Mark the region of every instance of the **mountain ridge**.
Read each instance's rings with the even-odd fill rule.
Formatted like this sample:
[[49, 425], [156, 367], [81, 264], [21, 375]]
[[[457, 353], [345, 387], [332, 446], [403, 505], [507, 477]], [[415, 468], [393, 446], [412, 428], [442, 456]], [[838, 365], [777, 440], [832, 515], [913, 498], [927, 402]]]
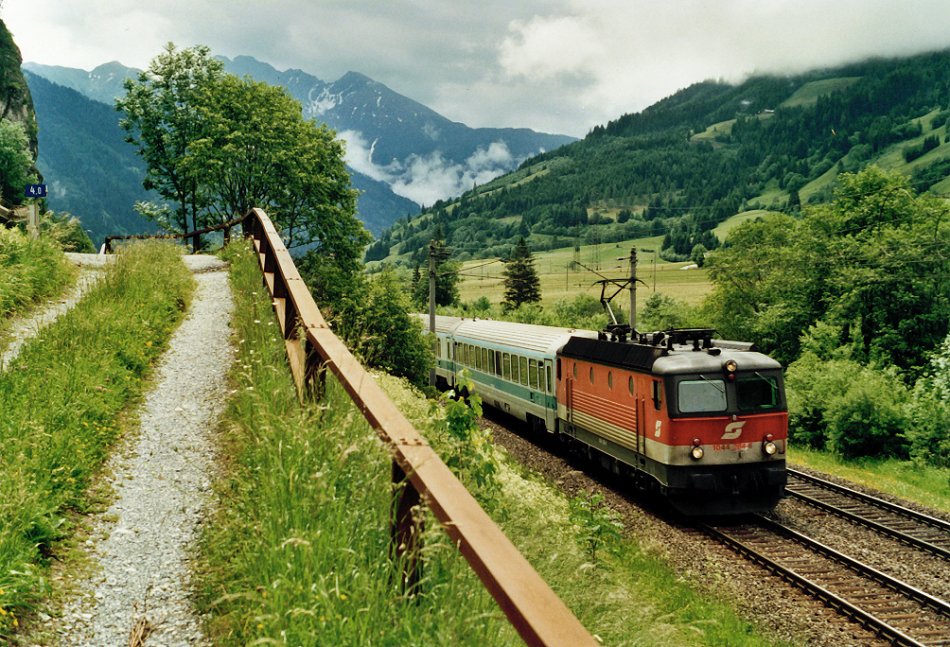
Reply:
[[[371, 232], [378, 233], [398, 218], [417, 213], [422, 205], [450, 197], [512, 169], [530, 156], [575, 140], [568, 136], [537, 133], [529, 129], [491, 128], [474, 129], [453, 121], [359, 72], [347, 72], [336, 81], [328, 83], [296, 67], [282, 71], [251, 56], [239, 56], [232, 59], [219, 57], [228, 72], [281, 86], [301, 102], [305, 116], [327, 123], [347, 144], [347, 162], [352, 172], [353, 185], [361, 192], [358, 208], [360, 217]], [[22, 67], [37, 76], [80, 93], [93, 100], [112, 106], [115, 97], [124, 95], [123, 80], [140, 74], [138, 70], [113, 61], [87, 71], [74, 68], [26, 63]]]
[[830, 200], [838, 173], [858, 171], [873, 163], [907, 175], [914, 189], [950, 196], [950, 49], [907, 57], [877, 59], [793, 75], [759, 75], [736, 84], [702, 80], [636, 113], [627, 114], [593, 128], [584, 139], [526, 160], [517, 171], [504, 175], [448, 201], [439, 201], [417, 218], [399, 221], [381, 234], [367, 254], [367, 260], [390, 260], [412, 264], [422, 262], [429, 240], [440, 231], [459, 258], [504, 256], [521, 235], [527, 237], [535, 250], [589, 243], [602, 243], [663, 235], [663, 253], [668, 260], [683, 260], [719, 244], [711, 230], [733, 214], [765, 208], [797, 213], [803, 204]]

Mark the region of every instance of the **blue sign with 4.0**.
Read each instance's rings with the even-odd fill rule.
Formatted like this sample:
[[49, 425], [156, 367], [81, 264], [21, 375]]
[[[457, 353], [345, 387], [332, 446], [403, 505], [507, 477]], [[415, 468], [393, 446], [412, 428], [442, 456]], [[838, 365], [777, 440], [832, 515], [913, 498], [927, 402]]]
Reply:
[[25, 186], [24, 194], [26, 198], [37, 198], [46, 197], [48, 193], [47, 186], [46, 184], [31, 184]]

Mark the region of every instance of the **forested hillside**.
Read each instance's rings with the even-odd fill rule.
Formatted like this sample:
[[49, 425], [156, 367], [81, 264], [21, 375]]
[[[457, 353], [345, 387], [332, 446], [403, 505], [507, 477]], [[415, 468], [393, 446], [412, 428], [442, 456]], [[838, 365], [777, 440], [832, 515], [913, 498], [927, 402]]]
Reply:
[[801, 204], [828, 201], [838, 173], [857, 171], [873, 163], [909, 176], [915, 190], [950, 194], [950, 153], [945, 122], [950, 114], [950, 51], [899, 59], [877, 60], [789, 77], [757, 76], [737, 85], [708, 81], [698, 83], [636, 114], [630, 114], [592, 130], [584, 140], [527, 160], [518, 171], [467, 192], [459, 200], [438, 203], [418, 217], [398, 222], [368, 250], [368, 261], [394, 256], [419, 260], [437, 225], [442, 226], [447, 242], [460, 257], [503, 255], [520, 236], [526, 236], [534, 250], [591, 242], [606, 242], [665, 233], [664, 257], [684, 260], [699, 243], [708, 250], [719, 245], [710, 230], [734, 213], [761, 207], [796, 212]]
[[144, 165], [134, 149], [126, 143], [114, 108], [87, 98], [74, 90], [52, 83], [28, 71], [25, 75], [35, 100], [39, 132], [40, 153], [37, 162], [49, 185], [49, 203], [57, 212], [66, 212], [81, 218], [82, 224], [97, 245], [107, 235], [154, 232], [158, 227], [140, 215], [133, 208], [137, 201], [156, 200], [156, 195], [142, 188]]

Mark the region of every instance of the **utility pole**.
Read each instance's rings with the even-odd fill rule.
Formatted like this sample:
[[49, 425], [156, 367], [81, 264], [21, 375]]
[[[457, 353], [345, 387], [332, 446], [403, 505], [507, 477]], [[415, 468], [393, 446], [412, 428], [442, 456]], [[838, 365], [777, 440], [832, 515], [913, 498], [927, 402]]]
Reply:
[[[436, 335], [435, 316], [436, 294], [436, 257], [435, 242], [434, 240], [429, 243], [429, 295], [428, 299], [429, 311], [429, 329], [431, 336], [433, 348], [433, 358], [437, 362], [438, 348], [438, 340]], [[436, 369], [434, 363], [430, 369], [429, 382], [431, 386], [436, 386]]]
[[630, 255], [630, 310], [629, 321], [631, 336], [636, 329], [636, 301], [637, 279], [636, 275], [637, 263], [637, 255], [636, 248], [632, 247]]

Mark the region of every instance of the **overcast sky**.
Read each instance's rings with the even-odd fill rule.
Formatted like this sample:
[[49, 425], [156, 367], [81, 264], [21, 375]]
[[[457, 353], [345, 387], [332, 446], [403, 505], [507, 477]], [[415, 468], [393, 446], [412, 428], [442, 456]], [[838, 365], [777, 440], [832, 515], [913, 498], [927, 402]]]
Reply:
[[251, 55], [280, 69], [299, 68], [329, 82], [350, 70], [361, 72], [453, 119], [471, 126], [518, 127], [582, 136], [593, 126], [643, 108], [689, 84], [711, 78], [735, 81], [755, 72], [795, 72], [879, 55], [890, 56], [950, 47], [950, 2], [944, 0], [259, 0], [0, 0], [0, 13], [27, 61], [89, 69], [112, 60], [143, 69], [169, 40], [181, 47], [204, 43], [223, 56]]

